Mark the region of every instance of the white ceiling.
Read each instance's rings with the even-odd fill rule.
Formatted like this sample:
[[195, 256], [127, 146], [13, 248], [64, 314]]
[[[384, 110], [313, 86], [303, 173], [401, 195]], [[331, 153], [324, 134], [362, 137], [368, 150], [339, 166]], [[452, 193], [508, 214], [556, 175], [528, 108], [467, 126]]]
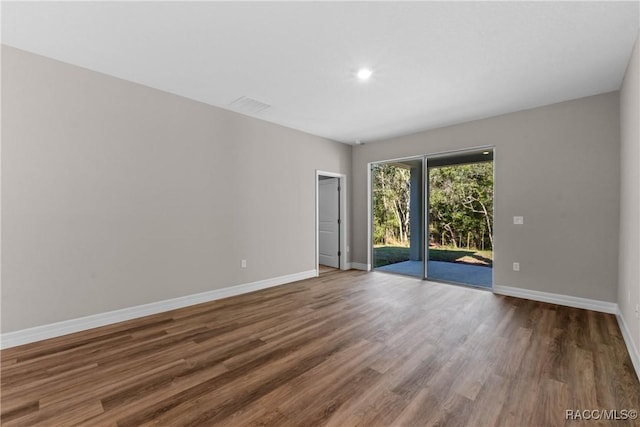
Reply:
[[[272, 106], [252, 116], [343, 142], [370, 141], [619, 89], [629, 56], [639, 28], [639, 2], [607, 2], [296, 2], [203, 2], [177, 3], [138, 2], [2, 3], [2, 43], [231, 110], [231, 103], [244, 95]], [[372, 67], [375, 75], [367, 82], [359, 82], [353, 74], [362, 66]]]

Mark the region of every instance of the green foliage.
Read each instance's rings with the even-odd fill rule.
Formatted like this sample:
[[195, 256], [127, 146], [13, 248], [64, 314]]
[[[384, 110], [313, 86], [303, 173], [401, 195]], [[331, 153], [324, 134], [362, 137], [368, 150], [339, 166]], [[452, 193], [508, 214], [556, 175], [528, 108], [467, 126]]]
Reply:
[[492, 249], [493, 211], [493, 162], [441, 167], [431, 169], [429, 174], [430, 190], [430, 201], [429, 222], [432, 244], [443, 246], [463, 247], [485, 249]]
[[[429, 223], [431, 240], [430, 245], [435, 246], [487, 250], [491, 250], [493, 246], [493, 162], [477, 163], [433, 168], [429, 169], [429, 194], [430, 200]], [[390, 164], [375, 165], [373, 171], [373, 200], [374, 244], [407, 246], [410, 236], [410, 170]]]
[[373, 176], [373, 182], [374, 202], [373, 206], [374, 218], [374, 243], [379, 244], [388, 244], [395, 243], [406, 244], [409, 238], [410, 228], [409, 224], [410, 198], [410, 170], [389, 164], [374, 165]]

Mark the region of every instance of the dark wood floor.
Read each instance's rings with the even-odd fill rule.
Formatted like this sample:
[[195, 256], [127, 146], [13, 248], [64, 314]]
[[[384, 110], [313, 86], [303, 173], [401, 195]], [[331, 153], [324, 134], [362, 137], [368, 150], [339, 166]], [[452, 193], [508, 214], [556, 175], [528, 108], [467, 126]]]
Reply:
[[[496, 295], [486, 291], [433, 283], [381, 273], [335, 272], [322, 277], [2, 351], [1, 425], [99, 426], [170, 425], [319, 425], [342, 426], [404, 425], [499, 426], [573, 426], [581, 423], [565, 422], [565, 409], [639, 409], [640, 388], [614, 316]], [[582, 425], [638, 425], [631, 421], [606, 423], [588, 422]]]

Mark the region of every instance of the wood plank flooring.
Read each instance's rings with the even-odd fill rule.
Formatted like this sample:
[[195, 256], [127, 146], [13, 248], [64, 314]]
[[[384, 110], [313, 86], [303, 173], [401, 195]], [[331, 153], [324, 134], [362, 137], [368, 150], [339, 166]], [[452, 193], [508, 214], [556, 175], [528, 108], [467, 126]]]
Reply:
[[344, 272], [336, 271], [317, 278], [1, 351], [1, 422], [3, 426], [63, 426], [214, 425], [237, 426], [515, 426], [638, 425], [636, 421], [565, 421], [566, 409], [640, 409], [640, 386], [613, 315], [494, 295], [486, 291], [434, 283], [382, 273]]
[[318, 268], [319, 274], [322, 275], [329, 273], [332, 273], [337, 271], [340, 269], [332, 267], [320, 264], [319, 263]]

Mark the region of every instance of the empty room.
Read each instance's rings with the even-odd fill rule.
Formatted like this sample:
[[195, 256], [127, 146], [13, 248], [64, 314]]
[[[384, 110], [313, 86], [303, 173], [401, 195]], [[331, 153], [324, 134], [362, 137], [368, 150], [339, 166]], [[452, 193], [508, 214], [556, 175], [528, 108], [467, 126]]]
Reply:
[[4, 426], [467, 426], [472, 427], [639, 426], [640, 397], [640, 0], [592, 2], [81, 2], [1, 2], [0, 424]]

